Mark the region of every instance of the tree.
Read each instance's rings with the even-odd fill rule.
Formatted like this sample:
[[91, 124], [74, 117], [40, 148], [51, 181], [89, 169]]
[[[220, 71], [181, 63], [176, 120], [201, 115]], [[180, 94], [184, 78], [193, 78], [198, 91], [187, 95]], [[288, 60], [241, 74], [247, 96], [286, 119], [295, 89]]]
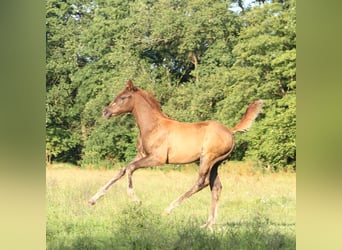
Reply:
[[79, 114], [73, 110], [74, 100], [77, 93], [77, 86], [71, 79], [72, 75], [78, 70], [77, 53], [77, 48], [78, 22], [80, 14], [75, 7], [76, 5], [64, 1], [48, 0], [47, 3], [46, 25], [47, 29], [46, 34], [46, 87], [47, 91], [46, 104], [46, 129], [47, 133], [46, 140], [46, 152], [48, 161], [55, 159], [76, 163], [81, 149], [81, 142], [79, 134], [75, 130], [77, 131], [78, 125]]
[[[244, 149], [235, 152], [244, 152], [239, 156], [241, 160], [245, 156], [254, 156], [262, 161], [267, 165], [277, 168], [283, 167], [288, 165], [294, 167], [296, 158], [295, 143], [296, 105], [296, 69], [295, 1], [288, 1], [287, 4], [273, 3], [257, 6], [247, 11], [241, 16], [243, 26], [241, 30], [238, 43], [233, 50], [236, 60], [231, 68], [230, 79], [231, 85], [226, 88], [226, 94], [233, 97], [224, 100], [221, 104], [223, 110], [240, 110], [233, 108], [242, 103], [249, 103], [256, 98], [261, 98], [265, 100], [264, 117], [255, 129], [255, 133], [250, 133], [238, 140], [238, 144], [243, 145]], [[228, 112], [227, 116], [233, 115]]]
[[230, 11], [231, 2], [195, 0], [187, 1], [152, 1], [148, 0], [134, 1], [112, 0], [87, 1], [83, 0], [48, 0], [46, 23], [47, 54], [46, 76], [47, 96], [46, 101], [47, 157], [49, 161], [66, 161], [88, 166], [109, 166], [131, 160], [136, 152], [135, 147], [137, 129], [131, 116], [117, 117], [108, 122], [102, 118], [102, 110], [113, 98], [114, 94], [121, 90], [125, 81], [130, 78], [139, 86], [153, 93], [162, 105], [163, 111], [172, 117], [181, 121], [218, 120], [231, 127], [240, 120], [248, 104], [259, 98], [266, 100], [262, 114], [249, 133], [236, 135], [236, 149], [231, 159], [241, 160], [246, 159], [260, 160], [264, 165], [275, 167], [295, 166], [295, 145], [296, 41], [295, 28], [296, 24], [295, 1], [257, 1], [258, 4], [247, 6], [241, 1], [233, 1], [243, 8], [241, 12]]

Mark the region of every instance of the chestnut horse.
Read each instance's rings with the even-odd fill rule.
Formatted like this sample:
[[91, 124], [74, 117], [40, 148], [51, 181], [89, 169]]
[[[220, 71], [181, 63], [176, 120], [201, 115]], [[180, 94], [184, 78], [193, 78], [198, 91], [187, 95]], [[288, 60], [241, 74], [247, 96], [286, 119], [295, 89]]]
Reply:
[[209, 218], [204, 227], [211, 227], [216, 221], [218, 203], [222, 187], [220, 179], [217, 170], [220, 163], [229, 156], [234, 147], [234, 134], [239, 131], [247, 131], [261, 110], [262, 100], [257, 100], [248, 107], [246, 112], [242, 119], [233, 129], [229, 129], [220, 123], [215, 121], [207, 121], [192, 123], [185, 123], [174, 120], [162, 113], [159, 103], [147, 92], [133, 85], [132, 81], [128, 80], [126, 86], [108, 106], [104, 109], [103, 114], [106, 119], [116, 116], [123, 113], [133, 113], [139, 128], [138, 146], [138, 154], [129, 164], [120, 170], [118, 174], [102, 187], [89, 201], [93, 206], [99, 198], [104, 195], [113, 184], [127, 173], [128, 181], [128, 194], [138, 201], [133, 189], [132, 174], [136, 169], [157, 166], [165, 164], [180, 164], [189, 163], [200, 160], [198, 178], [194, 185], [187, 192], [171, 203], [166, 210], [166, 214], [170, 214], [173, 209], [178, 206], [186, 199], [209, 185], [211, 190], [212, 197], [212, 201]]

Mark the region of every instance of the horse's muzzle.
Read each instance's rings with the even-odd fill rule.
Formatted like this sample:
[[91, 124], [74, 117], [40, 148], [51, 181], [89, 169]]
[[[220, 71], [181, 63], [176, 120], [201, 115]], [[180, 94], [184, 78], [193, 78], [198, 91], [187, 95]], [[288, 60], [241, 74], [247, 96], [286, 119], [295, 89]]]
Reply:
[[106, 107], [103, 111], [103, 116], [107, 119], [108, 119], [114, 114], [107, 108]]

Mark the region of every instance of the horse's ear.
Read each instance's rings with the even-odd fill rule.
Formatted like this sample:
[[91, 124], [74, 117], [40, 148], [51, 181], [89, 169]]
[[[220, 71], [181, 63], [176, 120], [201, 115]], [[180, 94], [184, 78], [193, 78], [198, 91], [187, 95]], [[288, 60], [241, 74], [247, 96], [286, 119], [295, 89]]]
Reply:
[[137, 87], [134, 86], [132, 81], [130, 80], [129, 79], [126, 83], [126, 89], [129, 91], [137, 91]]

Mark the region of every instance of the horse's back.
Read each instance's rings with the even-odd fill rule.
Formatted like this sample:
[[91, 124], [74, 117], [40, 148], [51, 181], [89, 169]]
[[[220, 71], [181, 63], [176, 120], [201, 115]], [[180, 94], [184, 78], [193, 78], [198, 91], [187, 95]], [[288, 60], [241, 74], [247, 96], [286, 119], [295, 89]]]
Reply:
[[192, 123], [184, 123], [172, 120], [174, 121], [167, 121], [165, 124], [168, 130], [168, 138], [166, 138], [168, 145], [168, 159], [169, 163], [183, 163], [197, 161], [203, 153], [212, 152], [216, 154], [220, 154], [230, 150], [233, 144], [233, 136], [231, 131], [221, 123], [214, 121], [207, 121]]

